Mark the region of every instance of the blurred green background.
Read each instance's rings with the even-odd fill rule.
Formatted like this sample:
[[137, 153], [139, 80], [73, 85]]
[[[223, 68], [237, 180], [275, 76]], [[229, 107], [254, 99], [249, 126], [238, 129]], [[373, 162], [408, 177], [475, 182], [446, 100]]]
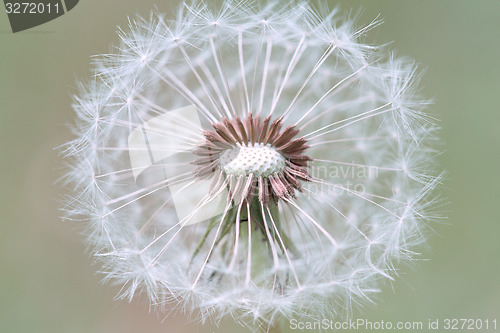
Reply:
[[[110, 43], [117, 41], [116, 26], [127, 26], [127, 15], [146, 14], [156, 5], [163, 12], [176, 7], [177, 1], [86, 0], [62, 17], [37, 28], [15, 34], [11, 33], [6, 14], [0, 12], [0, 212], [0, 332], [49, 332], [53, 333], [106, 332], [110, 333], [161, 332], [247, 332], [227, 319], [220, 327], [207, 325], [202, 327], [179, 314], [164, 318], [148, 312], [146, 299], [130, 303], [112, 300], [118, 288], [100, 285], [76, 226], [59, 220], [57, 199], [64, 191], [54, 182], [61, 173], [62, 161], [53, 148], [72, 137], [66, 125], [72, 122], [71, 97], [77, 78], [88, 77], [90, 55], [108, 52]], [[369, 41], [379, 43], [394, 41], [392, 46], [401, 55], [408, 55], [428, 69], [422, 82], [423, 94], [436, 100], [433, 111], [441, 120], [441, 135], [446, 143], [446, 152], [439, 158], [449, 174], [442, 191], [451, 203], [445, 207], [449, 225], [437, 224], [424, 257], [431, 259], [403, 271], [395, 283], [386, 285], [377, 305], [368, 307], [354, 316], [374, 321], [427, 321], [431, 319], [464, 318], [500, 319], [500, 219], [498, 215], [500, 156], [500, 0], [427, 0], [423, 1], [351, 0], [337, 2], [345, 9], [364, 7], [360, 23], [366, 23], [380, 13], [386, 23], [369, 34]]]

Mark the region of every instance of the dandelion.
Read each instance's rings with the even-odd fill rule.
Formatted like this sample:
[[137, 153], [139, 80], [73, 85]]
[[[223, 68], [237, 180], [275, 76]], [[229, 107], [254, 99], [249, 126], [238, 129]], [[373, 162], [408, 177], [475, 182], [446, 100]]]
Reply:
[[363, 27], [355, 27], [354, 18], [320, 5], [299, 2], [285, 5], [274, 0], [265, 5], [228, 0], [216, 10], [201, 2], [181, 5], [175, 20], [156, 14], [131, 21], [128, 31], [120, 31], [121, 43], [112, 53], [95, 58], [95, 74], [90, 82], [82, 85], [74, 104], [77, 117], [76, 138], [64, 146], [63, 152], [72, 166], [64, 179], [74, 192], [64, 208], [67, 218], [84, 220], [89, 243], [106, 279], [122, 285], [120, 297], [132, 299], [138, 292], [144, 292], [155, 307], [175, 306], [216, 322], [227, 315], [250, 327], [265, 330], [277, 324], [281, 318], [340, 318], [350, 314], [353, 308], [373, 299], [382, 281], [395, 279], [398, 264], [417, 258], [417, 246], [424, 242], [428, 223], [436, 218], [431, 210], [436, 201], [432, 193], [440, 179], [432, 165], [436, 127], [432, 118], [423, 111], [430, 102], [418, 96], [418, 69], [412, 61], [398, 58], [385, 48], [363, 43], [364, 34], [381, 23], [378, 19]]

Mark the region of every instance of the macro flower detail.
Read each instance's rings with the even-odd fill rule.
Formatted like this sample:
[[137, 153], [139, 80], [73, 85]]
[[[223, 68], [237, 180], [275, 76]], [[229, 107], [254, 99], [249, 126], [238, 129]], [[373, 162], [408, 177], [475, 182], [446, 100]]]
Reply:
[[433, 212], [438, 200], [432, 192], [442, 179], [433, 166], [437, 127], [424, 110], [431, 102], [418, 95], [419, 70], [412, 61], [397, 57], [385, 47], [364, 43], [365, 34], [381, 23], [378, 19], [363, 27], [355, 27], [355, 19], [323, 4], [314, 6], [308, 2], [258, 4], [228, 0], [217, 9], [201, 2], [182, 4], [175, 16], [152, 13], [150, 17], [132, 20], [128, 29], [119, 31], [121, 42], [112, 52], [95, 58], [94, 74], [73, 100], [77, 119], [76, 138], [61, 148], [70, 166], [64, 180], [73, 193], [66, 201], [64, 215], [85, 225], [87, 240], [106, 280], [122, 285], [120, 297], [132, 299], [137, 293], [144, 292], [159, 311], [175, 306], [216, 322], [226, 315], [254, 329], [273, 327], [282, 318], [343, 318], [359, 305], [372, 300], [384, 280], [394, 280], [400, 264], [416, 258], [430, 223], [439, 217]]
[[205, 131], [206, 140], [195, 152], [200, 158], [194, 161], [194, 164], [200, 165], [196, 172], [197, 177], [202, 177], [215, 172], [214, 168], [219, 167], [229, 180], [229, 186], [232, 199], [251, 201], [256, 189], [258, 192], [258, 200], [266, 205], [272, 200], [294, 196], [295, 190], [303, 190], [299, 181], [306, 181], [310, 179], [307, 168], [307, 164], [310, 158], [303, 154], [307, 147], [305, 138], [292, 138], [299, 132], [294, 126], [290, 126], [281, 131], [282, 122], [279, 118], [271, 122], [269, 115], [261, 122], [260, 117], [249, 114], [243, 122], [239, 117], [232, 121], [225, 119], [220, 123], [212, 124], [214, 131]]

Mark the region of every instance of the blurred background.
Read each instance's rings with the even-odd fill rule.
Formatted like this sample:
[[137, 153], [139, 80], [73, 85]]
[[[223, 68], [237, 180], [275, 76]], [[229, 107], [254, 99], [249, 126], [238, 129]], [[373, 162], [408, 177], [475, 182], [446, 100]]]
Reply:
[[[90, 55], [108, 52], [111, 43], [117, 42], [116, 26], [127, 26], [127, 16], [146, 14], [156, 5], [160, 11], [172, 11], [179, 1], [86, 0], [62, 17], [41, 26], [15, 34], [11, 32], [6, 13], [0, 13], [0, 243], [0, 332], [78, 333], [195, 332], [248, 332], [227, 319], [219, 326], [199, 326], [191, 319], [176, 313], [165, 318], [148, 312], [147, 300], [139, 299], [131, 303], [113, 300], [119, 289], [101, 285], [76, 225], [59, 221], [57, 200], [64, 190], [54, 182], [60, 176], [63, 163], [54, 148], [72, 137], [67, 125], [74, 121], [70, 105], [76, 79], [88, 77]], [[436, 224], [424, 257], [429, 259], [402, 271], [399, 279], [384, 288], [377, 305], [367, 307], [353, 316], [373, 321], [423, 321], [450, 318], [496, 319], [500, 327], [500, 222], [498, 211], [500, 172], [500, 0], [421, 0], [417, 1], [367, 0], [335, 1], [345, 10], [364, 8], [359, 24], [367, 23], [379, 14], [386, 23], [369, 34], [368, 40], [377, 43], [394, 41], [392, 47], [401, 55], [409, 56], [428, 69], [421, 84], [425, 96], [436, 99], [432, 111], [441, 121], [445, 152], [440, 158], [443, 168], [448, 169], [448, 177], [441, 191], [448, 199], [446, 224]]]

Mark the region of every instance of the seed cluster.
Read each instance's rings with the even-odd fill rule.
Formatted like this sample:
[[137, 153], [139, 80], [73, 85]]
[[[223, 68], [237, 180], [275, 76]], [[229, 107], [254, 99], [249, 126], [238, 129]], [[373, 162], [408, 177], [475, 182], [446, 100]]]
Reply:
[[253, 145], [243, 146], [238, 144], [235, 148], [224, 151], [220, 156], [220, 165], [224, 172], [229, 175], [243, 175], [248, 176], [252, 174], [257, 177], [259, 176], [268, 177], [274, 174], [278, 174], [282, 172], [286, 164], [286, 159], [272, 147], [269, 144], [267, 145], [257, 143]]
[[303, 153], [308, 147], [303, 137], [295, 138], [299, 131], [295, 126], [289, 126], [282, 130], [283, 118], [278, 118], [271, 122], [271, 117], [267, 116], [263, 121], [258, 114], [254, 117], [251, 113], [244, 119], [228, 119], [224, 118], [221, 122], [212, 124], [214, 131], [204, 131], [205, 140], [194, 152], [200, 157], [193, 162], [197, 165], [195, 176], [202, 178], [207, 178], [216, 175], [223, 175], [225, 179], [224, 185], [229, 186], [232, 201], [251, 200], [257, 193], [259, 201], [267, 205], [271, 200], [276, 201], [281, 198], [294, 197], [295, 190], [302, 191], [301, 181], [307, 181], [311, 179], [307, 168], [310, 158]]

